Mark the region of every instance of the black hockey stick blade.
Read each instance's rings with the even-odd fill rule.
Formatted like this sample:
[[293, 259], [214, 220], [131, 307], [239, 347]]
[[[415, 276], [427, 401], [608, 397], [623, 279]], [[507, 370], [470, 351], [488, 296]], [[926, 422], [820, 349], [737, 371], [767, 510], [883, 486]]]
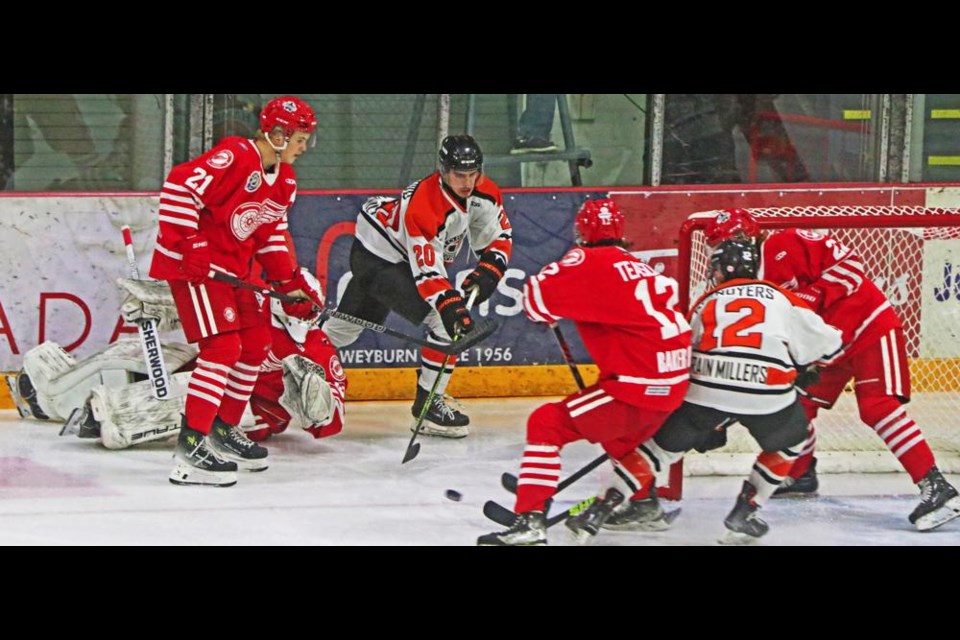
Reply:
[[[494, 501], [490, 500], [484, 503], [483, 513], [487, 518], [500, 525], [508, 527], [513, 525], [516, 515], [513, 511]], [[545, 525], [549, 528], [565, 520], [570, 516], [590, 506], [596, 499], [596, 497], [590, 497], [568, 509], [548, 518]]]
[[406, 450], [403, 458], [402, 463], [403, 464], [415, 458], [418, 454], [421, 446], [419, 442], [413, 442], [408, 446]]
[[477, 322], [474, 329], [470, 332], [461, 336], [460, 338], [444, 348], [440, 348], [431, 345], [431, 348], [452, 355], [456, 355], [464, 351], [477, 344], [488, 337], [498, 329], [498, 324], [492, 317], [484, 320]]
[[501, 476], [501, 484], [504, 489], [513, 494], [516, 494], [517, 490], [518, 478], [514, 475], [505, 471]]
[[512, 526], [517, 515], [511, 510], [492, 500], [488, 500], [483, 507], [483, 514], [489, 519], [496, 523], [506, 527]]

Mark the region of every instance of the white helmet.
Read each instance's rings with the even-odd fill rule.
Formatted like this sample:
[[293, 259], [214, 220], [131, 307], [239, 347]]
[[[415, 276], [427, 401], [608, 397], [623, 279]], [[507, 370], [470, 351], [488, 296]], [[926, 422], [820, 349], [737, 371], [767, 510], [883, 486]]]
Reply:
[[[281, 300], [277, 298], [271, 298], [271, 312], [274, 318], [274, 322], [285, 329], [292, 339], [299, 344], [303, 344], [306, 340], [308, 331], [317, 327], [320, 316], [318, 315], [312, 319], [307, 320], [288, 315], [285, 311]], [[306, 267], [301, 267], [301, 273], [311, 289], [317, 292], [318, 298], [323, 299], [322, 289], [320, 283]]]

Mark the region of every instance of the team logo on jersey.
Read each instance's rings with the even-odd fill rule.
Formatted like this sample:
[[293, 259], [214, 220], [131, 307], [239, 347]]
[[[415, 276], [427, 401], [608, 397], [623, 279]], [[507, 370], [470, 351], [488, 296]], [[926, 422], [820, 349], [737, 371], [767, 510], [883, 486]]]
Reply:
[[341, 381], [345, 380], [345, 374], [341, 364], [339, 360], [336, 356], [332, 356], [329, 362], [329, 369], [331, 374], [336, 380]]
[[295, 185], [296, 183], [295, 179], [287, 178], [285, 179], [285, 183], [291, 185]]
[[444, 245], [444, 263], [448, 265], [454, 262], [461, 249], [462, 243], [467, 231], [464, 232], [456, 236], [447, 239]]
[[260, 186], [262, 182], [261, 172], [257, 171], [251, 173], [246, 182], [245, 187], [245, 191], [249, 192], [253, 192], [257, 190]]
[[564, 255], [560, 262], [565, 266], [570, 267], [576, 266], [584, 262], [586, 253], [580, 248], [574, 248]]
[[801, 229], [797, 231], [797, 235], [805, 239], [812, 241], [818, 241], [824, 238], [824, 235], [815, 231]]
[[263, 203], [253, 202], [246, 202], [237, 207], [232, 214], [230, 220], [231, 231], [238, 240], [245, 241], [262, 225], [274, 222], [282, 218], [287, 208], [267, 198]]
[[214, 155], [207, 160], [208, 165], [216, 169], [223, 169], [229, 166], [233, 162], [234, 158], [232, 151], [224, 149]]
[[234, 308], [228, 306], [224, 309], [223, 314], [224, 317], [227, 322], [231, 323], [235, 322], [237, 316], [236, 312]]

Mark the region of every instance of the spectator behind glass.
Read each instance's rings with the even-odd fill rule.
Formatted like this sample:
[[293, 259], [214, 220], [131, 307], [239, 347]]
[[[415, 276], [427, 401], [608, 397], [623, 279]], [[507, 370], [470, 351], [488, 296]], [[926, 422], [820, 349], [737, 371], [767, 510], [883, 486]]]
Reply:
[[555, 108], [557, 104], [558, 94], [527, 94], [525, 111], [521, 114], [518, 124], [517, 137], [510, 152], [512, 154], [518, 154], [556, 151], [559, 147], [549, 138], [553, 127]]

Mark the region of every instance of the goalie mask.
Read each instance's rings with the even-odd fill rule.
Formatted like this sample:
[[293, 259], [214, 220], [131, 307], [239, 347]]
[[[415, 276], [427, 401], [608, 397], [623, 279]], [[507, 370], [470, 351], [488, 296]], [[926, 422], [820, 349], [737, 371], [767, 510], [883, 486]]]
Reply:
[[[299, 344], [303, 344], [306, 340], [309, 331], [317, 326], [319, 316], [308, 320], [288, 315], [284, 310], [282, 301], [277, 298], [270, 298], [271, 312], [276, 323], [283, 327], [294, 341]], [[323, 299], [322, 287], [316, 278], [307, 268], [302, 267], [301, 272], [306, 282], [317, 294], [318, 298]]]
[[747, 238], [754, 239], [759, 235], [760, 229], [759, 225], [755, 219], [747, 210], [735, 208], [724, 210], [718, 213], [714, 220], [704, 229], [706, 243], [712, 247], [717, 245], [727, 240], [742, 239]]

